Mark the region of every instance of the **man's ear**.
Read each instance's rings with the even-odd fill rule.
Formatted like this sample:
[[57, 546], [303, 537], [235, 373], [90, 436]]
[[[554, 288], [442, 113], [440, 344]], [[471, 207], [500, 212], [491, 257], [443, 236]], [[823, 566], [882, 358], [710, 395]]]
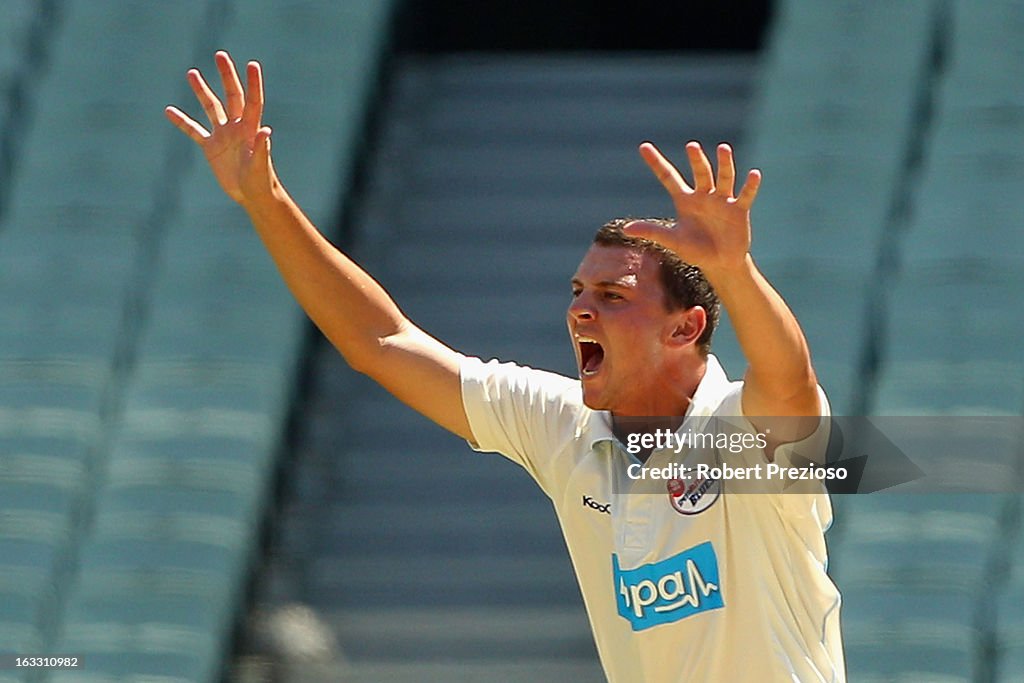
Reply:
[[694, 306], [687, 309], [681, 309], [673, 313], [668, 326], [667, 343], [671, 346], [683, 346], [695, 344], [703, 333], [707, 325], [707, 312], [702, 306]]

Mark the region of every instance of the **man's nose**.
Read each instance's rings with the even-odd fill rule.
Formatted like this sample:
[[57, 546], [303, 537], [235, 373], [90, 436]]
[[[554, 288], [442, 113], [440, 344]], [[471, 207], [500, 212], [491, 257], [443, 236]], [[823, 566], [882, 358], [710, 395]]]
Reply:
[[592, 321], [596, 316], [596, 312], [592, 304], [592, 300], [590, 296], [586, 294], [581, 294], [575, 297], [569, 307], [568, 312], [571, 318], [578, 322], [583, 321]]

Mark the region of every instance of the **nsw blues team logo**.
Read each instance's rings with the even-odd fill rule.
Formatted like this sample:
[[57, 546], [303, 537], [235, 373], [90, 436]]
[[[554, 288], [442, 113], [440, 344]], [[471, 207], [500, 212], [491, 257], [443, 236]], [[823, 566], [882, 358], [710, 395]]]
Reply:
[[645, 565], [629, 570], [621, 570], [616, 553], [612, 557], [618, 614], [629, 621], [633, 631], [640, 631], [662, 624], [675, 622], [702, 612], [725, 607], [721, 592], [717, 559], [712, 544], [706, 542], [659, 562]]
[[721, 490], [721, 480], [696, 476], [691, 479], [675, 479], [667, 481], [667, 486], [669, 502], [673, 509], [682, 515], [693, 515], [698, 514], [709, 508], [719, 497]]

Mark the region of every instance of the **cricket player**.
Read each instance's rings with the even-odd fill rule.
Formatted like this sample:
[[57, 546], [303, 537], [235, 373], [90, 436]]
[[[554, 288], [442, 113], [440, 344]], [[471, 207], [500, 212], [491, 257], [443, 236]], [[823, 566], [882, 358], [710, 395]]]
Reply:
[[[260, 64], [248, 62], [245, 88], [228, 53], [214, 55], [225, 91], [221, 101], [196, 69], [186, 76], [210, 123], [206, 128], [175, 107], [166, 108], [166, 117], [200, 147], [223, 190], [245, 210], [297, 301], [353, 368], [373, 378], [402, 401], [482, 451], [498, 451], [523, 466], [552, 500], [572, 559], [606, 676], [613, 682], [845, 681], [839, 625], [840, 594], [826, 573], [825, 531], [831, 523], [831, 503], [820, 484], [793, 495], [780, 489], [728, 495], [729, 483], [710, 477], [673, 476], [662, 482], [636, 476], [704, 457], [678, 438], [654, 445], [643, 434], [702, 434], [724, 419], [757, 439], [754, 444], [716, 449], [716, 462], [750, 469], [823, 452], [828, 433], [828, 401], [818, 385], [805, 338], [794, 316], [752, 261], [750, 211], [760, 184], [760, 172], [749, 171], [737, 192], [732, 150], [724, 144], [717, 147], [717, 173], [698, 142], [685, 146], [692, 184], [649, 142], [639, 152], [675, 203], [675, 220], [615, 220], [601, 228], [572, 277], [567, 323], [578, 364], [578, 379], [459, 354], [413, 324], [374, 279], [327, 241], [288, 195], [271, 162], [271, 130], [262, 123], [264, 92]], [[730, 381], [708, 347], [721, 305], [729, 314], [748, 365], [743, 381]]]

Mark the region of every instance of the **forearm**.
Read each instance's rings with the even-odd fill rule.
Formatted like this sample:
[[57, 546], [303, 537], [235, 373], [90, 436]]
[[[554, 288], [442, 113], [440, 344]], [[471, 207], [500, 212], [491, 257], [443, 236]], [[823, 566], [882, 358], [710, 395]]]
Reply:
[[727, 271], [706, 273], [732, 323], [740, 346], [748, 363], [746, 379], [748, 386], [755, 391], [755, 410], [767, 406], [773, 407], [772, 414], [816, 414], [817, 384], [806, 339], [795, 317], [782, 298], [770, 284], [748, 254], [741, 265]]
[[381, 353], [384, 339], [403, 330], [408, 321], [388, 294], [371, 276], [329, 242], [303, 213], [279, 183], [275, 182], [275, 190], [258, 199], [243, 202], [243, 206], [291, 292], [310, 318], [353, 367], [361, 370], [373, 364], [374, 358]]
[[408, 405], [464, 439], [473, 437], [462, 403], [460, 369], [463, 356], [411, 324], [384, 289], [359, 266], [333, 246], [304, 215], [279, 182], [271, 162], [270, 128], [262, 126], [263, 96], [262, 70], [256, 61], [246, 65], [247, 87], [244, 92], [230, 55], [221, 51], [214, 56], [225, 88], [225, 102], [218, 99], [197, 69], [188, 71], [189, 83], [211, 124], [208, 130], [175, 106], [165, 108], [166, 117], [201, 148], [215, 177], [226, 194], [246, 210], [287, 285], [304, 310], [353, 368], [370, 376]]

